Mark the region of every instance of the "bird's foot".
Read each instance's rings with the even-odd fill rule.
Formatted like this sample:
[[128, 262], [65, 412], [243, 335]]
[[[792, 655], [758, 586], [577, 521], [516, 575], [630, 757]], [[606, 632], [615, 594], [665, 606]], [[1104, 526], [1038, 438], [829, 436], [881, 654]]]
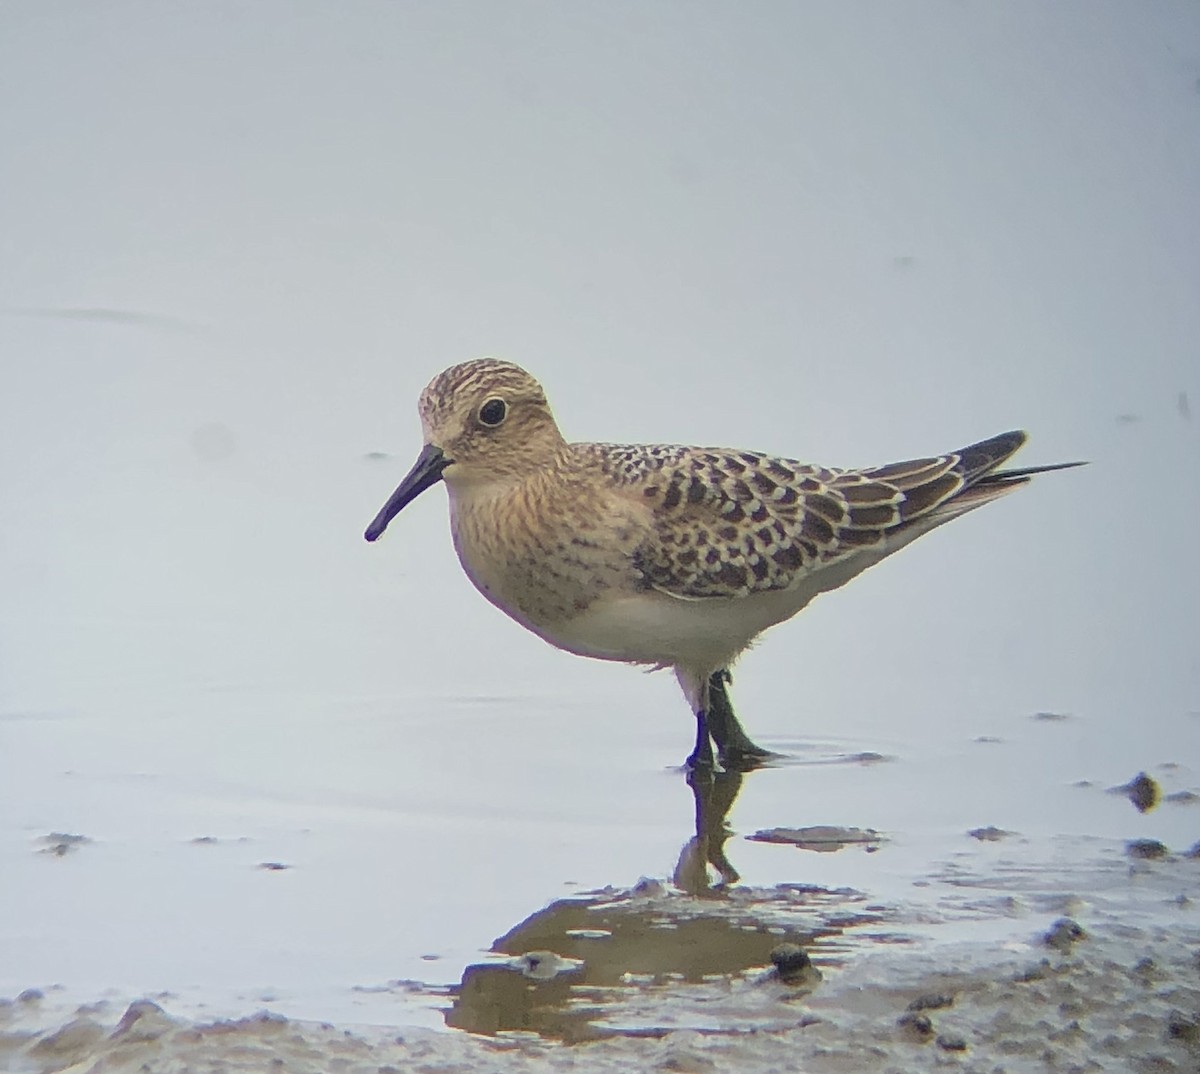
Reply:
[[784, 755], [757, 746], [747, 738], [745, 746], [726, 746], [718, 751], [721, 767], [726, 770], [745, 773], [769, 766], [772, 760]]
[[728, 690], [732, 677], [726, 668], [711, 675], [708, 685], [709, 706], [706, 716], [706, 724], [716, 745], [722, 766], [728, 770], [747, 772], [763, 766], [769, 759], [778, 755], [755, 744], [745, 732], [733, 709]]

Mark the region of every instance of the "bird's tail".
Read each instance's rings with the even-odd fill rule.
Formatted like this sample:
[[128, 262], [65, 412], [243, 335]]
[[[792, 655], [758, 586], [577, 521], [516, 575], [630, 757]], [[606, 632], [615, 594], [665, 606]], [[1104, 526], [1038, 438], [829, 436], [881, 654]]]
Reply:
[[999, 469], [1027, 440], [1027, 434], [1020, 430], [1004, 433], [957, 451], [959, 462], [952, 468], [964, 480], [963, 488], [931, 511], [931, 517], [943, 522], [998, 498], [1028, 483], [1031, 477], [1037, 474], [1082, 466], [1086, 462], [1078, 461], [1003, 470]]

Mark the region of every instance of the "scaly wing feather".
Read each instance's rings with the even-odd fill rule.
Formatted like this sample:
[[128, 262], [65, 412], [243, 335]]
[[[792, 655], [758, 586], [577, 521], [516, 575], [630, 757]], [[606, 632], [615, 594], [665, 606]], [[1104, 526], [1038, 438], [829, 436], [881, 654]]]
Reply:
[[635, 564], [647, 586], [681, 598], [704, 599], [794, 588], [813, 573], [868, 551], [875, 558], [921, 533], [1026, 482], [1027, 472], [994, 472], [1025, 442], [1025, 433], [1010, 432], [946, 455], [856, 470], [829, 469], [756, 453], [679, 447], [587, 445], [602, 457], [610, 477], [655, 506], [656, 531], [635, 552]]

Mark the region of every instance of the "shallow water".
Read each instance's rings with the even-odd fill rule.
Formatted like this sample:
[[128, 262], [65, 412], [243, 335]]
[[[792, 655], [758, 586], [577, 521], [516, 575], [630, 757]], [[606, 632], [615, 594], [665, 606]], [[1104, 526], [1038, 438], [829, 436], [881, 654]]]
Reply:
[[[170, 994], [175, 1012], [228, 1016], [265, 1006], [290, 1017], [376, 1024], [439, 1024], [445, 999], [433, 989], [390, 986], [391, 981], [452, 986], [496, 939], [548, 902], [595, 889], [628, 890], [643, 876], [729, 902], [707, 857], [721, 865], [734, 890], [854, 889], [854, 896], [826, 897], [832, 918], [861, 915], [878, 928], [850, 930], [850, 950], [869, 948], [877, 935], [936, 925], [941, 941], [1022, 936], [1060, 908], [980, 900], [973, 888], [1061, 884], [1076, 892], [1073, 871], [1123, 861], [1125, 840], [1151, 837], [1178, 854], [1195, 842], [1197, 805], [1168, 800], [1144, 816], [1111, 788], [1144, 769], [1170, 794], [1197, 789], [1197, 772], [1170, 745], [1195, 725], [1185, 714], [1164, 740], [1100, 763], [1087, 719], [1046, 720], [1024, 712], [993, 722], [987, 742], [948, 735], [923, 741], [890, 736], [844, 740], [761, 739], [786, 755], [776, 766], [695, 788], [665, 760], [687, 746], [686, 719], [640, 722], [613, 705], [650, 707], [633, 696], [646, 680], [633, 676], [614, 698], [448, 697], [406, 701], [362, 698], [344, 705], [230, 690], [146, 710], [7, 712], [2, 725], [10, 767], [4, 786], [4, 976], [0, 994], [60, 985], [80, 1000], [108, 994]], [[822, 853], [746, 838], [764, 830], [820, 824], [877, 829], [880, 844]], [[710, 936], [695, 941], [715, 958], [696, 972], [724, 974], [766, 964], [760, 942], [735, 966], [716, 958]], [[534, 945], [579, 958], [590, 941]], [[991, 843], [966, 834], [991, 824], [1011, 834]], [[715, 804], [696, 850], [698, 802]], [[51, 832], [85, 837], [65, 846]], [[720, 841], [722, 809], [731, 834]]]

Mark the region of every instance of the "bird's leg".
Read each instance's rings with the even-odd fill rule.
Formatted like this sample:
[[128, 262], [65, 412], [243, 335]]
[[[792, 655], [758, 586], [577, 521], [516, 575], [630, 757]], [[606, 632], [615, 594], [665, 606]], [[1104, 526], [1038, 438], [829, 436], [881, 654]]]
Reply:
[[714, 762], [714, 758], [707, 714], [704, 708], [700, 708], [696, 711], [697, 733], [695, 746], [685, 763], [685, 767], [692, 770], [701, 768], [712, 769]]
[[685, 762], [685, 768], [693, 771], [702, 770], [711, 771], [714, 766], [714, 756], [709, 718], [710, 700], [710, 677], [706, 672], [676, 667], [676, 673], [678, 680], [696, 720], [696, 738], [693, 750]]
[[733, 710], [727, 687], [733, 679], [728, 669], [721, 669], [711, 675], [707, 685], [708, 704], [706, 713], [708, 729], [717, 746], [722, 765], [728, 769], [749, 770], [766, 758], [773, 756], [772, 752], [757, 746], [744, 731]]
[[738, 881], [739, 875], [726, 856], [723, 846], [733, 833], [727, 822], [728, 815], [742, 785], [742, 772], [729, 770], [712, 773], [689, 773], [688, 781], [696, 798], [696, 820], [697, 840], [704, 849], [707, 861], [718, 871], [722, 885], [732, 885]]
[[[671, 881], [685, 893], [698, 897], [713, 897], [721, 894], [724, 889], [738, 881], [739, 875], [726, 856], [724, 846], [733, 833], [727, 822], [727, 816], [742, 784], [742, 772], [699, 768], [687, 772], [687, 782], [693, 793], [695, 806], [695, 834], [683, 847]], [[716, 886], [710, 883], [708, 868], [710, 864], [716, 869], [720, 879]]]

